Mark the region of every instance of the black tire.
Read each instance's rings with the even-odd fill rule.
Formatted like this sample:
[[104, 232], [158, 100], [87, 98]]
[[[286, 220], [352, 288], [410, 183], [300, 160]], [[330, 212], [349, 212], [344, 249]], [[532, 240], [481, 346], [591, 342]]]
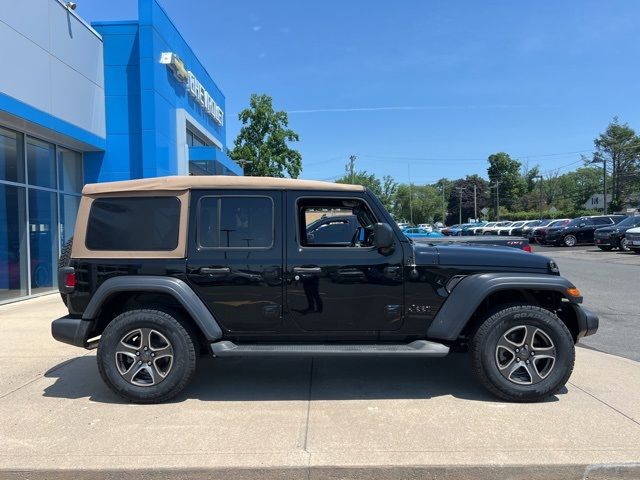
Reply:
[[603, 251], [610, 251], [614, 248], [610, 246], [598, 246], [599, 249]]
[[625, 237], [624, 236], [620, 238], [619, 244], [619, 248], [621, 251], [628, 252], [631, 250]]
[[[63, 246], [62, 248], [60, 257], [59, 257], [57, 266], [58, 270], [64, 267], [69, 266], [70, 262], [73, 242], [73, 237], [71, 237]], [[69, 294], [64, 293], [60, 293], [63, 303], [67, 306], [67, 295]]]
[[[177, 315], [158, 310], [148, 309], [140, 309], [125, 312], [116, 317], [107, 325], [99, 341], [97, 356], [98, 367], [102, 379], [113, 392], [130, 401], [137, 403], [157, 403], [167, 401], [181, 392], [191, 380], [195, 372], [197, 359], [196, 348], [197, 342], [178, 319]], [[150, 329], [168, 342], [173, 355], [170, 367], [166, 370], [166, 376], [154, 375], [153, 383], [145, 386], [132, 383], [126, 379], [120, 371], [118, 352], [122, 347], [121, 341], [129, 334], [138, 329]], [[150, 368], [157, 372], [156, 359]], [[144, 375], [151, 376], [142, 371], [140, 377]], [[139, 356], [143, 360], [154, 360]], [[136, 373], [131, 380], [136, 381]], [[145, 342], [141, 342], [141, 350]]]
[[[480, 326], [471, 342], [470, 349], [471, 360], [474, 372], [482, 385], [495, 395], [505, 400], [517, 402], [530, 402], [539, 401], [558, 392], [567, 382], [572, 372], [575, 359], [575, 346], [570, 332], [561, 320], [550, 311], [531, 305], [516, 305], [502, 308], [489, 316]], [[526, 385], [506, 379], [498, 365], [498, 343], [509, 331], [528, 326], [545, 334], [552, 342], [556, 359], [542, 380]], [[528, 372], [530, 367], [518, 362]], [[515, 353], [511, 367], [516, 366]], [[520, 352], [530, 353], [525, 348]], [[530, 362], [535, 363], [533, 355]]]
[[566, 247], [573, 247], [577, 245], [577, 238], [573, 235], [569, 234], [571, 235], [566, 235], [562, 240], [562, 244]]

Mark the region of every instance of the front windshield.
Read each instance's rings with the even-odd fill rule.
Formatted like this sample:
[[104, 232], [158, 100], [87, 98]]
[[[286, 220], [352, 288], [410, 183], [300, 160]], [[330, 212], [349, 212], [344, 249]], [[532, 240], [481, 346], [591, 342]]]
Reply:
[[623, 227], [634, 226], [640, 225], [640, 216], [629, 216], [623, 220], [619, 223], [618, 224], [619, 227]]
[[569, 222], [566, 220], [556, 220], [549, 224], [549, 227], [555, 227], [564, 225]]
[[525, 224], [523, 223], [525, 222], [516, 222], [510, 226], [515, 227], [519, 227]]
[[546, 220], [542, 221], [539, 225], [538, 223], [538, 226], [547, 226], [551, 224], [553, 222], [550, 220]]

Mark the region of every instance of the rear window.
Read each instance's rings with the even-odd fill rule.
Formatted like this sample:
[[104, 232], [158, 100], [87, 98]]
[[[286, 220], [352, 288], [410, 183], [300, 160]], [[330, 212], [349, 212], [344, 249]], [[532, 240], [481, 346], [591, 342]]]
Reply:
[[176, 249], [178, 245], [180, 210], [180, 200], [174, 197], [115, 197], [95, 199], [92, 203], [87, 228], [85, 244], [89, 250], [114, 251], [171, 251]]

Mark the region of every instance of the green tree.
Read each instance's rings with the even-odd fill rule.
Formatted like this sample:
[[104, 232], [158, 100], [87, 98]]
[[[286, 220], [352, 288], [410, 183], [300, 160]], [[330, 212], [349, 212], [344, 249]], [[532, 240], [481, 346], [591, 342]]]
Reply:
[[475, 199], [477, 206], [477, 213], [478, 217], [482, 217], [481, 210], [488, 205], [488, 193], [489, 187], [488, 182], [479, 176], [474, 174], [462, 179], [455, 180], [449, 187], [448, 210], [449, 214], [447, 220], [447, 224], [457, 224], [460, 220], [460, 212], [462, 212], [462, 223], [466, 223], [468, 218], [474, 218], [476, 210], [474, 208], [474, 185], [475, 187]]
[[425, 223], [432, 223], [435, 219], [440, 217], [442, 208], [441, 199], [439, 192], [434, 186], [428, 185], [417, 186], [419, 185], [400, 184], [397, 188], [393, 212], [396, 219], [410, 221], [412, 218], [414, 224]]
[[290, 148], [287, 142], [299, 142], [299, 135], [288, 127], [288, 117], [285, 111], [274, 111], [271, 96], [252, 94], [250, 100], [250, 106], [239, 113], [239, 119], [243, 125], [234, 143], [234, 148], [228, 152], [230, 157], [234, 160], [245, 164], [245, 174], [252, 176], [263, 176], [282, 177], [286, 174], [295, 179], [300, 175], [302, 167], [301, 154], [296, 150]]
[[517, 160], [510, 157], [507, 153], [499, 152], [488, 157], [489, 166], [488, 169], [488, 175], [490, 182], [494, 188], [491, 189], [491, 205], [496, 206], [496, 182], [498, 182], [498, 192], [500, 204], [510, 210], [515, 206], [518, 200], [527, 191], [526, 182], [520, 174], [521, 163]]
[[[606, 170], [611, 176], [610, 188], [607, 188], [607, 192], [611, 192], [611, 198], [610, 211], [618, 211], [623, 209], [630, 195], [638, 184], [638, 180], [640, 173], [640, 138], [628, 124], [620, 124], [617, 117], [608, 125], [607, 129], [594, 140], [595, 151], [590, 162], [607, 164]], [[604, 190], [601, 185], [600, 191]]]

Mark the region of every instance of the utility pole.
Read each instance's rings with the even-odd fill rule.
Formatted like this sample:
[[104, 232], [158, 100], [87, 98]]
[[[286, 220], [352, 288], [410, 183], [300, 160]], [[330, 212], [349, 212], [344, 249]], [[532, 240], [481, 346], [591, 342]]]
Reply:
[[464, 189], [464, 187], [457, 187], [455, 188], [459, 190], [459, 224], [462, 224], [462, 193]]
[[477, 186], [474, 182], [473, 188], [474, 186], [474, 222], [476, 222], [478, 221], [477, 210]]
[[410, 221], [411, 225], [414, 225], [413, 220], [412, 198], [412, 186], [411, 175], [410, 162], [408, 162], [408, 166], [409, 184], [409, 197], [410, 217]]
[[535, 178], [539, 178], [540, 188], [540, 195], [539, 206], [540, 216], [540, 220], [542, 220], [543, 200], [543, 183], [542, 185], [543, 180], [543, 176], [539, 175]]
[[354, 155], [350, 155], [349, 160], [349, 164], [350, 180], [353, 185], [354, 182], [355, 166], [355, 162], [358, 156]]
[[496, 180], [496, 193], [497, 211], [498, 212], [496, 214], [498, 222], [500, 220], [499, 201], [499, 181]]
[[606, 157], [603, 156], [603, 195], [603, 214], [607, 215], [607, 200], [606, 196], [607, 192], [607, 162]]
[[442, 184], [442, 224], [445, 225], [446, 221], [446, 215], [445, 196], [445, 181], [446, 181], [443, 177]]

